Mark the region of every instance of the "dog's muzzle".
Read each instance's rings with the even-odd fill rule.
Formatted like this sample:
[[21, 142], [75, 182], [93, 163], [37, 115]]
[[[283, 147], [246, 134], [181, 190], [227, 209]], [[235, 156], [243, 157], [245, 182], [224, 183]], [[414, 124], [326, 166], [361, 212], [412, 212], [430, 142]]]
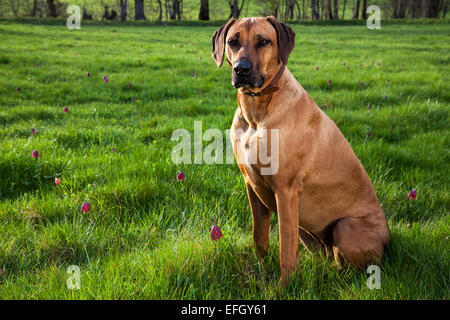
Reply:
[[235, 88], [241, 87], [246, 88], [250, 87], [257, 88], [261, 87], [264, 83], [264, 76], [260, 75], [256, 75], [253, 70], [253, 66], [249, 60], [244, 58], [239, 60], [234, 64], [232, 74], [232, 83]]

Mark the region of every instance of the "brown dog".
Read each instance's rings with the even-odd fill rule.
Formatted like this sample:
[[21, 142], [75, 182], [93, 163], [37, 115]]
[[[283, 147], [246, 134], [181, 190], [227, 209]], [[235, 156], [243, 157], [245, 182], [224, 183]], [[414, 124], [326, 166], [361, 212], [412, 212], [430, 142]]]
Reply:
[[[219, 68], [222, 64], [224, 57], [232, 69], [232, 83], [238, 90], [237, 96], [238, 104], [231, 130], [235, 156], [246, 183], [253, 221], [253, 239], [257, 252], [261, 257], [268, 252], [269, 244], [270, 212], [278, 213], [280, 247], [281, 283], [285, 284], [298, 262], [298, 240], [309, 250], [317, 248], [328, 254], [332, 253], [339, 266], [344, 261], [361, 268], [380, 261], [389, 239], [389, 232], [385, 218], [370, 180], [348, 142], [332, 120], [321, 110], [285, 66], [294, 47], [295, 35], [293, 30], [273, 17], [259, 18], [232, 19], [224, 26], [219, 28], [212, 37], [212, 56]], [[263, 150], [271, 150], [270, 162], [259, 154]], [[269, 162], [273, 171], [264, 173]], [[259, 153], [251, 152], [253, 146]]]

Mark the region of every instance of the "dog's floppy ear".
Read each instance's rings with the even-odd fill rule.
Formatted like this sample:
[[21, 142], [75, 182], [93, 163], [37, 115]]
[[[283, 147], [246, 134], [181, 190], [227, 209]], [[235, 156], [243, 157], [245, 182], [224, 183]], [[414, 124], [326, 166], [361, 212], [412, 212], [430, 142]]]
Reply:
[[222, 67], [221, 66], [223, 62], [225, 46], [225, 42], [227, 33], [232, 24], [235, 22], [235, 18], [231, 18], [225, 25], [216, 30], [211, 39], [212, 45], [212, 56], [215, 62], [218, 67]]
[[276, 29], [278, 46], [278, 60], [284, 64], [287, 64], [288, 58], [294, 47], [295, 43], [295, 33], [292, 28], [285, 24], [280, 22], [273, 16], [270, 16], [266, 18], [274, 27]]

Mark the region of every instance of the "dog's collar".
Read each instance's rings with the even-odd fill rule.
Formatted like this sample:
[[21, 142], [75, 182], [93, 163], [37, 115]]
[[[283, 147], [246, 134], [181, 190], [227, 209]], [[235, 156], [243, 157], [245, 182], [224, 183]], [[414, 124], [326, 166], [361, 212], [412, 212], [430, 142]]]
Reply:
[[253, 97], [258, 96], [262, 96], [268, 94], [270, 94], [279, 90], [279, 87], [274, 86], [278, 81], [281, 77], [285, 69], [285, 64], [282, 64], [280, 68], [277, 73], [271, 81], [264, 89], [260, 91], [255, 93], [250, 91], [249, 92], [245, 92], [246, 95], [249, 95]]

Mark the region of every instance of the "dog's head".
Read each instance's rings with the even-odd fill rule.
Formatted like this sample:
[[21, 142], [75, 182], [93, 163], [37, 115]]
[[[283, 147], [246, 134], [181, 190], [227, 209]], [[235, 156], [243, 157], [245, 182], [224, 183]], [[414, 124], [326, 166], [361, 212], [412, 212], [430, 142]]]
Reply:
[[293, 49], [295, 41], [295, 32], [287, 25], [278, 21], [275, 17], [271, 16], [266, 18], [245, 18], [237, 20], [231, 19], [223, 26], [218, 29], [212, 37], [212, 56], [219, 68], [223, 64], [224, 55], [232, 70], [232, 83], [235, 88], [242, 88], [246, 89], [257, 88], [261, 88], [271, 80], [277, 72], [281, 63], [287, 64], [289, 55]]

